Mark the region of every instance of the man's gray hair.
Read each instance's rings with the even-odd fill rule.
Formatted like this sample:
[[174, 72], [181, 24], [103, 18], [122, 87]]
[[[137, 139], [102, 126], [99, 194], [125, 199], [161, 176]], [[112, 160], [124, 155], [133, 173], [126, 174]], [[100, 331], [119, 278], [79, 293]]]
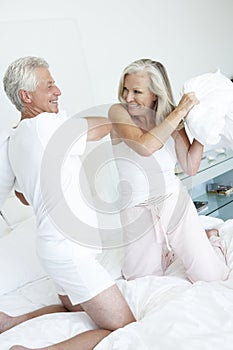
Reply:
[[4, 76], [3, 81], [4, 89], [8, 97], [18, 110], [21, 112], [24, 110], [24, 105], [23, 105], [19, 95], [19, 91], [22, 90], [31, 91], [35, 91], [38, 83], [35, 72], [35, 68], [42, 67], [49, 68], [48, 64], [43, 58], [31, 56], [26, 56], [28, 57], [23, 57], [16, 60], [10, 64]]

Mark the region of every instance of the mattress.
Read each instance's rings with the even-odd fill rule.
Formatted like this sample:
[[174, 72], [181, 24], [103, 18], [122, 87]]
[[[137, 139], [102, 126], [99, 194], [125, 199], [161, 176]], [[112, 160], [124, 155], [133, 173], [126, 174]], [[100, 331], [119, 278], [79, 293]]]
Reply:
[[[186, 279], [182, 266], [177, 258], [168, 269], [164, 277], [149, 276], [126, 282], [119, 278], [117, 282], [136, 317], [137, 321], [113, 332], [96, 346], [94, 350], [105, 350], [109, 349], [120, 350], [148, 350], [152, 349], [169, 350], [210, 350], [215, 349], [232, 350], [233, 338], [233, 233], [233, 220], [222, 221], [212, 218], [210, 226], [217, 226], [227, 250], [227, 258], [230, 269], [229, 280], [219, 282], [199, 282], [192, 284]], [[47, 346], [71, 337], [83, 331], [96, 328], [94, 322], [83, 312], [64, 312], [44, 315], [25, 322], [5, 332], [0, 335], [0, 350], [8, 350], [13, 344], [18, 344], [33, 348]], [[31, 311], [42, 306], [59, 303], [52, 281], [46, 276], [42, 276], [0, 296], [0, 310], [15, 315]], [[204, 218], [205, 226], [209, 225], [209, 219]]]

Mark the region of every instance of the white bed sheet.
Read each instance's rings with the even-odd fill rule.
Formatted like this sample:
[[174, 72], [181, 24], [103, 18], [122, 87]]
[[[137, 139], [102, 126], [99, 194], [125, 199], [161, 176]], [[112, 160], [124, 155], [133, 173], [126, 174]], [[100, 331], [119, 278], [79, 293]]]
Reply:
[[[200, 282], [192, 284], [185, 278], [182, 267], [177, 259], [169, 268], [165, 277], [147, 277], [128, 282], [122, 281], [117, 282], [136, 316], [138, 321], [114, 332], [96, 346], [95, 350], [152, 350], [156, 349], [163, 350], [210, 350], [215, 349], [232, 350], [233, 344], [233, 225], [233, 219], [219, 225], [220, 232], [227, 247], [227, 256], [231, 272], [228, 280], [224, 282], [214, 282], [210, 283]], [[17, 326], [0, 335], [0, 350], [7, 350], [14, 344], [19, 344], [30, 347], [39, 347], [46, 346], [73, 336], [83, 331], [97, 327], [84, 312], [80, 313], [60, 313], [41, 316]], [[49, 304], [58, 302], [52, 282], [45, 277], [0, 297], [0, 310], [16, 315]]]

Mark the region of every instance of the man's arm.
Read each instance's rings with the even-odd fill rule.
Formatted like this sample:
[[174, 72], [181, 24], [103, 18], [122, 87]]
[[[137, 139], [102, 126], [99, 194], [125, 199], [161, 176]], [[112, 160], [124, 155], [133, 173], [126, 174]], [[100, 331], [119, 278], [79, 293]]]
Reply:
[[97, 141], [104, 137], [105, 136], [110, 133], [112, 126], [111, 122], [106, 118], [104, 117], [86, 117], [85, 119], [87, 120], [88, 124], [87, 141]]

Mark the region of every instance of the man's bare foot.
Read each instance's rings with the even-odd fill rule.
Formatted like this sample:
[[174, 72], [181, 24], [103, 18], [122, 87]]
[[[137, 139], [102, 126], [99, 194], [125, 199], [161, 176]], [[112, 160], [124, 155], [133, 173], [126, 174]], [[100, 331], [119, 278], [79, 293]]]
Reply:
[[14, 318], [15, 317], [10, 316], [7, 314], [3, 312], [0, 312], [0, 334], [13, 327], [14, 325], [15, 327]]
[[213, 236], [219, 237], [219, 231], [217, 229], [213, 228], [211, 229], [207, 229], [205, 230], [206, 232], [207, 237], [210, 238]]

